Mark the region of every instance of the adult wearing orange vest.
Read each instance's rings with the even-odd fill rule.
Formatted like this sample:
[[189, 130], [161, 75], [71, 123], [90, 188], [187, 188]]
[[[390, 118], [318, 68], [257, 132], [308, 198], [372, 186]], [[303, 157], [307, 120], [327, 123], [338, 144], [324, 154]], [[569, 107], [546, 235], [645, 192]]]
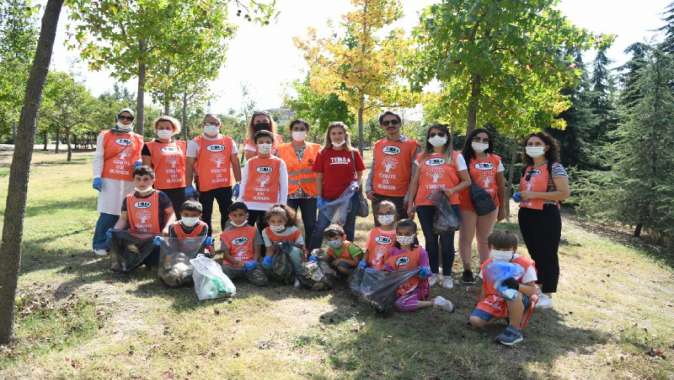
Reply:
[[561, 218], [559, 210], [560, 202], [570, 197], [570, 191], [567, 172], [559, 162], [559, 144], [553, 137], [544, 132], [537, 132], [530, 135], [525, 141], [525, 161], [526, 165], [520, 180], [520, 191], [513, 196], [515, 200], [520, 202], [518, 217], [519, 227], [531, 258], [535, 261], [542, 292], [537, 304], [539, 308], [552, 308], [551, 294], [556, 292], [559, 275], [559, 266], [558, 251], [561, 235]]
[[164, 192], [170, 199], [176, 214], [179, 215], [180, 209], [186, 197], [185, 191], [186, 187], [185, 174], [187, 145], [185, 141], [176, 140], [173, 136], [178, 135], [181, 129], [180, 121], [172, 117], [164, 115], [157, 118], [153, 123], [157, 139], [146, 143], [142, 151], [142, 156], [143, 164], [152, 167], [156, 177], [154, 185], [156, 189]]
[[286, 164], [288, 172], [288, 201], [287, 205], [296, 211], [300, 208], [306, 237], [311, 237], [316, 221], [316, 214], [317, 210], [316, 205], [318, 193], [316, 183], [317, 173], [312, 170], [314, 162], [319, 153], [321, 148], [320, 144], [305, 142], [306, 135], [310, 127], [306, 121], [299, 119], [290, 122], [290, 128], [293, 142], [281, 144], [278, 148], [278, 155]]
[[93, 240], [93, 251], [98, 256], [105, 256], [109, 249], [106, 237], [106, 231], [115, 225], [119, 217], [122, 202], [127, 194], [133, 191], [133, 169], [141, 163], [141, 150], [143, 146], [143, 138], [132, 131], [134, 116], [132, 109], [124, 108], [115, 117], [116, 124], [112, 129], [102, 131], [98, 136], [95, 156], [93, 162], [93, 180], [92, 187], [100, 192], [98, 198], [97, 209], [99, 216], [95, 229]]
[[264, 111], [255, 111], [252, 116], [248, 128], [247, 137], [244, 144], [244, 158], [247, 160], [258, 155], [257, 145], [254, 141], [254, 137], [257, 132], [264, 130], [271, 132], [273, 135], [272, 149], [271, 154], [276, 155], [278, 146], [284, 141], [281, 135], [277, 133], [277, 126], [270, 114]]
[[189, 197], [193, 196], [196, 192], [192, 184], [196, 172], [196, 182], [200, 202], [203, 208], [202, 220], [208, 225], [208, 235], [211, 236], [213, 230], [212, 225], [213, 202], [217, 200], [221, 217], [221, 229], [224, 230], [227, 218], [228, 210], [231, 203], [233, 185], [237, 186], [241, 179], [241, 170], [238, 158], [238, 149], [231, 137], [220, 134], [221, 121], [214, 115], [208, 113], [203, 120], [203, 134], [188, 142], [187, 149], [186, 182], [187, 186], [185, 194]]
[[[406, 196], [415, 168], [414, 162], [420, 148], [416, 141], [401, 134], [401, 128], [402, 120], [400, 116], [390, 111], [385, 111], [379, 118], [380, 127], [384, 129], [386, 137], [374, 143], [372, 164], [365, 186], [367, 196], [372, 202], [372, 209], [376, 209], [380, 201], [389, 200], [395, 204], [399, 219], [407, 218], [407, 212], [408, 200]], [[379, 221], [374, 217], [375, 226], [379, 226]]]

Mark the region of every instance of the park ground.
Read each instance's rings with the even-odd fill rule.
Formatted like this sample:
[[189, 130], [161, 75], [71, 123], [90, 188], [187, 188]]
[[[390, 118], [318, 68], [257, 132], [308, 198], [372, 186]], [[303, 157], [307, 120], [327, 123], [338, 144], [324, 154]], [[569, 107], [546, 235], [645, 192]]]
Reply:
[[[633, 240], [624, 231], [607, 229], [565, 216], [560, 254], [562, 273], [554, 310], [537, 312], [525, 332], [525, 342], [511, 349], [492, 342], [503, 326], [498, 324], [484, 331], [474, 331], [465, 325], [479, 289], [456, 284], [453, 290], [432, 288], [432, 295], [442, 295], [454, 301], [458, 309], [453, 315], [434, 309], [383, 317], [353, 300], [345, 289], [319, 293], [285, 287], [258, 288], [239, 283], [235, 299], [198, 303], [192, 288], [168, 289], [157, 280], [155, 273], [142, 268], [127, 277], [109, 272], [109, 260], [94, 258], [89, 247], [96, 216], [96, 192], [90, 188], [92, 153], [77, 153], [69, 163], [62, 154], [36, 152], [33, 160], [17, 303], [16, 342], [0, 349], [0, 378], [55, 378], [204, 379], [208, 378], [275, 379], [413, 378], [424, 379], [674, 379], [674, 254]], [[0, 151], [0, 199], [5, 199], [11, 152]], [[359, 218], [357, 241], [363, 243], [373, 221]], [[517, 224], [501, 223], [498, 227], [518, 231]], [[460, 274], [461, 265], [458, 259], [453, 270]]]

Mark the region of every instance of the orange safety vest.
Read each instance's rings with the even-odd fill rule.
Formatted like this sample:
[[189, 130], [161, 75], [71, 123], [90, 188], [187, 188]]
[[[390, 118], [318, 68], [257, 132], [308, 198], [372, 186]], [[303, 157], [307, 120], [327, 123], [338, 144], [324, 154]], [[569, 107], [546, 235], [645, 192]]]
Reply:
[[[507, 303], [495, 288], [495, 284], [484, 277], [482, 285], [485, 296], [477, 303], [476, 308], [477, 309], [487, 312], [495, 318], [506, 318], [508, 315]], [[519, 265], [526, 271], [536, 263], [527, 257], [518, 256], [510, 262]], [[535, 301], [532, 296], [532, 303], [529, 308], [525, 313], [522, 323], [522, 327], [526, 326], [527, 322], [531, 317], [531, 315]], [[488, 265], [494, 261], [490, 258], [480, 265], [481, 273], [485, 273], [485, 270]], [[520, 283], [521, 283], [521, 279], [517, 279]]]
[[[548, 164], [546, 163], [538, 167], [528, 166], [520, 179], [520, 191], [537, 192], [547, 192], [548, 188], [548, 183], [550, 178], [550, 174], [548, 170]], [[529, 199], [527, 200], [521, 200], [520, 205], [521, 208], [527, 208], [541, 210], [544, 208], [545, 200], [541, 199]], [[529, 182], [526, 180], [527, 176], [530, 176]]]
[[197, 176], [197, 184], [199, 191], [209, 191], [214, 189], [230, 187], [232, 185], [231, 174], [232, 139], [228, 136], [221, 135], [218, 139], [208, 139], [203, 136], [198, 136], [193, 139], [199, 146], [199, 152], [195, 160], [195, 165]]
[[134, 192], [126, 196], [127, 215], [128, 217], [129, 231], [133, 233], [139, 233], [158, 234], [162, 231], [159, 222], [159, 192], [155, 191], [149, 196], [144, 198], [136, 197]]
[[415, 140], [409, 139], [402, 141], [392, 141], [385, 138], [376, 142], [373, 149], [374, 153], [374, 163], [372, 181], [372, 188], [375, 193], [380, 195], [396, 197], [404, 196], [407, 192], [411, 178], [411, 168], [418, 146]]
[[381, 229], [381, 227], [376, 227], [369, 232], [367, 244], [367, 262], [368, 266], [372, 267], [376, 270], [381, 270], [384, 265], [384, 258], [387, 252], [394, 246], [396, 233], [395, 229], [388, 231]]
[[135, 162], [141, 159], [141, 153], [143, 145], [143, 137], [133, 132], [118, 133], [109, 130], [101, 132], [103, 139], [103, 168], [101, 177], [106, 178], [119, 180], [132, 181]]
[[296, 192], [301, 188], [303, 192], [312, 197], [318, 196], [316, 181], [318, 174], [311, 169], [321, 148], [320, 144], [310, 143], [305, 143], [304, 153], [301, 162], [297, 157], [293, 143], [285, 143], [278, 146], [278, 155], [286, 164], [288, 172], [288, 193], [292, 194]]
[[[418, 269], [421, 255], [421, 247], [417, 246], [415, 249], [405, 252], [392, 255], [390, 250], [386, 255], [384, 261], [384, 265], [391, 268], [395, 271], [410, 270]], [[397, 292], [398, 297], [413, 290], [419, 285], [420, 279], [418, 276], [414, 276], [398, 287]]]
[[276, 243], [285, 242], [295, 243], [301, 235], [301, 230], [297, 229], [289, 235], [279, 235], [273, 232], [269, 226], [268, 226], [263, 230], [272, 243]]
[[[456, 166], [459, 153], [453, 150], [451, 164], [448, 164], [446, 155], [442, 153], [436, 153], [428, 154], [422, 153], [418, 156], [417, 161], [419, 173], [419, 179], [418, 188], [415, 200], [416, 206], [431, 206], [434, 204], [427, 198], [435, 191], [454, 187], [461, 182]], [[457, 193], [453, 193], [450, 200], [451, 204], [460, 204], [460, 195]]]
[[[255, 254], [254, 247], [257, 231], [257, 227], [247, 225], [242, 227], [237, 227], [221, 232], [220, 239], [222, 245], [227, 247], [230, 255], [231, 256], [245, 263], [247, 261], [254, 260]], [[223, 259], [223, 263], [230, 266], [234, 265], [231, 261]]]
[[183, 225], [180, 221], [176, 221], [172, 226], [177, 238], [181, 240], [189, 238], [196, 238], [200, 236], [203, 232], [206, 227], [207, 229], [207, 225], [204, 221], [199, 220], [190, 233], [186, 232]]
[[[497, 182], [498, 168], [501, 163], [501, 157], [495, 154], [489, 153], [484, 160], [471, 159], [468, 168], [472, 182], [476, 184], [489, 193], [489, 194], [498, 208], [500, 203], [498, 196], [498, 186]], [[474, 208], [471, 199], [470, 192], [470, 188], [465, 188], [460, 195], [461, 208], [468, 210], [473, 210]]]
[[181, 140], [175, 141], [167, 143], [156, 141], [147, 142], [151, 155], [151, 163], [155, 173], [155, 188], [160, 190], [182, 188], [186, 186], [185, 176], [186, 158], [186, 142]]
[[277, 157], [271, 156], [267, 158], [262, 158], [257, 156], [250, 159], [246, 164], [247, 170], [247, 176], [246, 187], [243, 191], [243, 198], [244, 202], [277, 203], [278, 197], [280, 190], [280, 168], [281, 160]]
[[327, 250], [327, 254], [329, 257], [336, 258], [351, 260], [355, 259], [354, 258], [351, 254], [349, 250], [349, 249], [353, 243], [347, 240], [346, 239], [343, 243], [340, 255], [337, 258], [335, 250], [332, 248], [328, 248]]

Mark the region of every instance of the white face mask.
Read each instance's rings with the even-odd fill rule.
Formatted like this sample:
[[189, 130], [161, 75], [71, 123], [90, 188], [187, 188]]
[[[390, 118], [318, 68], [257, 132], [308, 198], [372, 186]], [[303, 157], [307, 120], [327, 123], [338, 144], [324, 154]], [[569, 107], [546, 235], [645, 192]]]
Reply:
[[257, 148], [259, 153], [262, 154], [268, 154], [270, 153], [272, 148], [272, 144], [257, 144]]
[[493, 260], [498, 261], [509, 261], [513, 259], [514, 253], [513, 251], [503, 250], [493, 250], [490, 252], [490, 256]]
[[434, 147], [439, 147], [444, 146], [447, 142], [447, 137], [445, 136], [437, 136], [437, 135], [428, 139], [428, 142]]
[[414, 241], [415, 236], [408, 236], [400, 235], [396, 235], [396, 239], [398, 243], [402, 246], [406, 246], [411, 245]]
[[219, 125], [215, 124], [205, 124], [203, 129], [205, 135], [213, 137], [213, 136], [217, 136], [219, 132]]
[[281, 232], [286, 229], [285, 225], [270, 225], [270, 229], [274, 232]]
[[481, 153], [485, 151], [489, 148], [489, 144], [488, 143], [476, 142], [472, 142], [471, 145], [472, 149], [476, 152]]
[[230, 224], [235, 227], [242, 227], [248, 224], [247, 220], [245, 219], [239, 224], [234, 223], [231, 219], [230, 221]]
[[393, 224], [395, 217], [396, 216], [388, 214], [386, 215], [378, 215], [377, 218], [378, 222], [382, 225], [387, 226]]
[[306, 136], [307, 131], [292, 131], [291, 136], [292, 134], [292, 139], [295, 141], [304, 141]]
[[142, 188], [136, 187], [135, 186], [134, 191], [142, 195], [149, 193], [152, 189], [152, 187]]
[[132, 123], [128, 124], [124, 124], [120, 121], [117, 121], [116, 125], [116, 129], [123, 131], [130, 131], [132, 127]]
[[161, 129], [163, 130], [157, 130], [156, 135], [161, 139], [166, 140], [170, 139], [173, 135], [173, 131], [171, 130]]
[[536, 158], [541, 156], [545, 154], [545, 147], [541, 146], [525, 146], [525, 151], [528, 156], [532, 158]]
[[195, 226], [198, 222], [199, 221], [199, 217], [181, 217], [181, 223], [187, 227], [191, 227]]
[[338, 238], [339, 239], [329, 240], [326, 242], [329, 247], [335, 249], [340, 248], [343, 244], [343, 240]]
[[332, 146], [336, 148], [338, 148], [344, 145], [347, 142], [344, 140], [342, 141], [338, 143], [337, 143], [333, 141], [332, 142]]

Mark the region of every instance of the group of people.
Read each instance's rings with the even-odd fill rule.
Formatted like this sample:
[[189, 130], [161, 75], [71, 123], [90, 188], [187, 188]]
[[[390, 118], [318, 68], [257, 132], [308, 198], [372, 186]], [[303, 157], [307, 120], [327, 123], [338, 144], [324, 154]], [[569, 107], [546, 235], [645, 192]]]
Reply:
[[[472, 243], [476, 240], [481, 269], [492, 260], [518, 263], [525, 269], [522, 275], [507, 282], [508, 287], [520, 293], [513, 300], [504, 300], [484, 277], [481, 299], [469, 320], [477, 328], [494, 318], [509, 318], [510, 324], [497, 340], [507, 345], [522, 341], [521, 329], [526, 322], [526, 310], [552, 307], [551, 295], [556, 291], [559, 274], [558, 249], [561, 233], [560, 202], [570, 195], [567, 175], [559, 160], [559, 144], [545, 132], [532, 133], [524, 142], [525, 165], [515, 199], [520, 202], [519, 226], [531, 259], [516, 255], [517, 236], [493, 228], [506, 214], [504, 167], [500, 157], [493, 152], [494, 142], [489, 130], [477, 129], [468, 134], [462, 153], [453, 149], [452, 133], [445, 124], [431, 124], [422, 143], [401, 134], [402, 117], [387, 110], [377, 119], [386, 136], [374, 144], [371, 168], [363, 186], [364, 161], [359, 151], [352, 148], [348, 126], [339, 121], [329, 124], [322, 145], [306, 141], [311, 126], [305, 120], [293, 120], [288, 126], [292, 141], [285, 144], [270, 113], [256, 112], [251, 117], [241, 159], [238, 147], [231, 137], [221, 134], [218, 116], [207, 114], [203, 120], [203, 133], [188, 142], [175, 139], [182, 129], [178, 120], [163, 115], [154, 121], [155, 139], [147, 142], [132, 131], [134, 112], [125, 108], [116, 115], [116, 126], [99, 134], [95, 158], [93, 187], [100, 192], [98, 202], [99, 215], [93, 240], [94, 254], [101, 256], [108, 254], [111, 229], [127, 229], [131, 232], [180, 237], [205, 236], [210, 252], [223, 253], [222, 270], [231, 278], [242, 277], [257, 285], [266, 284], [265, 270], [272, 265], [275, 243], [288, 242], [299, 248], [291, 258], [295, 267], [308, 260], [328, 260], [338, 273], [347, 276], [356, 269], [396, 271], [418, 269], [418, 274], [400, 287], [396, 306], [405, 312], [433, 305], [452, 312], [452, 303], [442, 297], [428, 298], [432, 286], [453, 287], [454, 232], [437, 234], [433, 226], [438, 211], [430, 200], [432, 194], [442, 192], [461, 221], [459, 231], [459, 251], [463, 266], [461, 280], [465, 285], [477, 282], [471, 265]], [[365, 250], [355, 244], [356, 220], [365, 197], [370, 200], [375, 227], [369, 232]], [[471, 199], [471, 187], [485, 190], [496, 206], [492, 212], [478, 214]], [[341, 223], [334, 224], [329, 208], [347, 193], [349, 208]], [[214, 249], [212, 211], [216, 200], [221, 213], [219, 247]], [[416, 216], [425, 240], [425, 249], [418, 244]], [[296, 212], [301, 211], [303, 231], [299, 230]], [[145, 262], [150, 266], [159, 259], [153, 254]]]

